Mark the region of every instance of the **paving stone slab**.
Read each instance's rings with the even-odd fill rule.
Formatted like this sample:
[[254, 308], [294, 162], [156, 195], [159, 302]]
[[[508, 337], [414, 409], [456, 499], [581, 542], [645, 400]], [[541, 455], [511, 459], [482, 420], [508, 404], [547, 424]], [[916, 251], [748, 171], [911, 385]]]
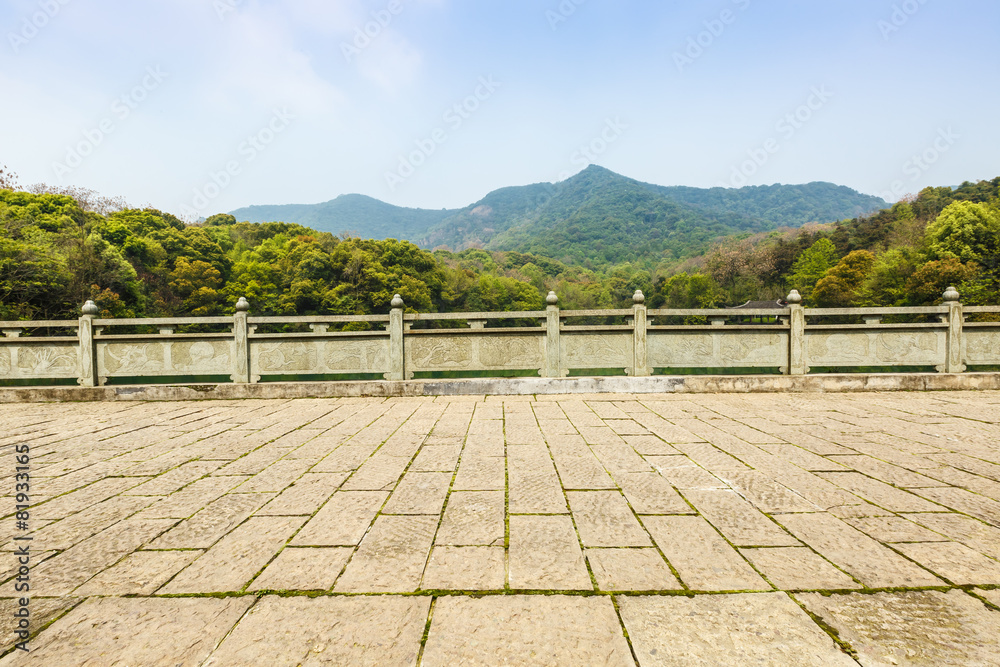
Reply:
[[365, 593], [370, 592], [412, 592], [418, 588], [431, 547], [432, 540], [439, 521], [438, 516], [394, 516], [384, 515], [379, 517], [361, 543], [335, 588], [337, 592]]
[[129, 595], [151, 595], [168, 581], [202, 554], [202, 550], [188, 550], [184, 551], [136, 551], [112, 567], [99, 574], [76, 590], [79, 596], [108, 595], [118, 596]]
[[278, 552], [292, 535], [305, 521], [305, 517], [252, 517], [219, 541], [160, 590], [160, 594], [184, 594], [240, 591]]
[[424, 573], [421, 588], [427, 590], [454, 590], [475, 591], [502, 590], [505, 585], [505, 555], [503, 547], [469, 546], [465, 547], [443, 546], [436, 546], [432, 551]]
[[503, 546], [505, 530], [504, 520], [505, 510], [504, 491], [455, 491], [450, 494], [443, 518], [434, 542], [439, 545], [468, 546], [482, 545], [487, 546], [498, 545]]
[[21, 665], [135, 665], [173, 667], [177, 665], [200, 665], [254, 602], [253, 598], [207, 598], [185, 599], [150, 598], [91, 598], [61, 618], [32, 641], [30, 653], [15, 652], [0, 660], [2, 667]]
[[685, 456], [647, 456], [646, 459], [660, 475], [664, 477], [671, 485], [681, 490], [690, 489], [728, 489], [728, 485], [720, 479], [696, 464], [689, 458]]
[[300, 548], [288, 547], [283, 550], [247, 588], [248, 591], [272, 590], [277, 591], [287, 590], [292, 591], [330, 590], [355, 550], [348, 547], [314, 547]]
[[265, 506], [256, 512], [257, 515], [312, 515], [334, 494], [347, 477], [348, 473], [306, 473]]
[[504, 457], [484, 456], [470, 456], [463, 456], [460, 462], [453, 486], [453, 490], [503, 490], [505, 486], [505, 480], [506, 474]]
[[752, 505], [731, 490], [693, 490], [686, 490], [685, 495], [698, 511], [736, 545], [749, 546], [798, 546], [799, 542], [778, 525]]
[[599, 591], [647, 591], [678, 590], [682, 587], [658, 551], [653, 548], [609, 548], [607, 549], [586, 549], [586, 556], [596, 579]]
[[[40, 597], [33, 597], [29, 603], [30, 617], [30, 622], [29, 632], [34, 633], [66, 610], [78, 604], [81, 600], [75, 597], [44, 598]], [[17, 633], [19, 619], [13, 615], [20, 609], [19, 600], [14, 598], [0, 599], [0, 650], [6, 651], [22, 640]], [[31, 644], [29, 639], [29, 648], [33, 648]]]
[[925, 570], [836, 518], [826, 514], [803, 514], [799, 515], [782, 515], [781, 520], [786, 528], [815, 550], [869, 587], [898, 587], [941, 586], [943, 582]]
[[985, 598], [989, 601], [994, 605], [1000, 608], [1000, 589], [988, 590], [977, 589], [975, 592], [979, 595]]
[[753, 569], [701, 516], [651, 516], [643, 518], [643, 522], [659, 548], [676, 570], [683, 583], [693, 590], [717, 591], [740, 590], [770, 590], [771, 588]]
[[928, 512], [941, 511], [941, 507], [907, 491], [892, 486], [858, 473], [841, 473], [816, 473], [821, 477], [850, 492], [872, 503], [892, 512]]
[[949, 538], [972, 548], [995, 559], [1000, 560], [1000, 529], [970, 517], [954, 513], [950, 514], [921, 514], [907, 515], [907, 518]]
[[453, 476], [451, 473], [439, 472], [415, 473], [407, 472], [395, 489], [382, 510], [383, 514], [423, 514], [436, 515], [440, 514]]
[[584, 546], [593, 547], [635, 547], [652, 546], [651, 541], [621, 493], [616, 491], [567, 492], [571, 510]]
[[1000, 635], [1000, 613], [990, 611], [983, 603], [961, 591], [955, 590], [946, 593], [934, 591], [920, 591], [864, 595], [854, 594], [824, 596], [815, 593], [795, 595], [810, 611], [823, 619], [858, 653], [860, 663], [866, 667], [888, 665], [931, 667], [942, 665], [998, 665], [997, 639]]
[[814, 552], [805, 547], [782, 547], [778, 548], [763, 548], [741, 549], [740, 553], [752, 563], [773, 585], [782, 590], [830, 590], [862, 588], [859, 583]]
[[431, 602], [429, 597], [367, 596], [310, 598], [265, 596], [239, 623], [205, 663], [205, 667], [256, 665], [292, 666], [337, 665], [367, 666], [396, 665], [415, 665]]
[[966, 546], [953, 542], [934, 542], [930, 543], [909, 543], [893, 545], [895, 549], [940, 576], [958, 585], [976, 584], [981, 585], [1000, 585], [1000, 563]]
[[802, 665], [856, 666], [855, 661], [839, 650], [830, 637], [793, 601], [783, 593], [700, 596], [691, 599], [681, 596], [659, 597], [617, 597], [619, 608], [640, 666], [759, 665], [798, 667]]
[[943, 542], [949, 540], [945, 536], [927, 529], [907, 519], [895, 516], [879, 516], [875, 517], [845, 518], [844, 522], [878, 540], [885, 543], [906, 542]]
[[607, 597], [537, 596], [490, 596], [477, 599], [466, 597], [444, 597], [437, 601], [422, 663], [427, 667], [461, 665], [570, 665], [621, 666], [634, 664], [611, 600]]
[[639, 514], [688, 514], [694, 512], [677, 491], [660, 475], [654, 472], [626, 473], [617, 476], [616, 480], [629, 503], [635, 512]]
[[354, 546], [359, 544], [388, 497], [388, 492], [378, 491], [341, 491], [335, 493], [331, 499], [313, 516], [290, 543], [297, 546]]
[[567, 516], [511, 516], [509, 520], [510, 528], [509, 563], [509, 586], [513, 589], [538, 590], [594, 590], [586, 567], [583, 554], [571, 519]]

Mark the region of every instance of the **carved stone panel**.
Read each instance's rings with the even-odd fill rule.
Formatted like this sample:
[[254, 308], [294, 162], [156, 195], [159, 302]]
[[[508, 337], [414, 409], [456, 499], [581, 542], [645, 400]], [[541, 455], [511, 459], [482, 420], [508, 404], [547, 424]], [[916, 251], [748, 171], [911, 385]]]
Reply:
[[468, 370], [475, 370], [475, 360], [474, 339], [469, 336], [436, 336], [414, 336], [404, 339], [407, 368], [411, 371]]
[[937, 364], [944, 362], [946, 342], [945, 333], [921, 332], [919, 333], [889, 333], [879, 334], [876, 338], [875, 349], [876, 357], [883, 363], [908, 365]]
[[678, 334], [658, 333], [649, 332], [647, 346], [649, 358], [649, 365], [654, 368], [675, 367], [711, 367], [719, 365], [717, 357], [715, 353], [714, 336], [707, 334]]
[[562, 366], [567, 369], [612, 368], [630, 368], [632, 364], [633, 342], [631, 334], [594, 333], [596, 334], [563, 334], [560, 338], [562, 345]]
[[964, 332], [966, 343], [966, 363], [976, 365], [995, 365], [1000, 364], [1000, 330], [984, 329], [974, 329], [966, 328]]
[[648, 343], [649, 365], [654, 368], [679, 368], [772, 367], [783, 367], [787, 365], [788, 351], [788, 333], [745, 333], [741, 332], [725, 333], [707, 332], [692, 334], [681, 334], [656, 332], [650, 334]]
[[809, 364], [814, 365], [830, 365], [834, 366], [843, 365], [864, 365], [871, 358], [871, 340], [868, 333], [860, 333], [834, 334], [806, 334], [806, 357]]
[[105, 376], [139, 376], [149, 373], [159, 374], [166, 370], [165, 360], [166, 344], [162, 343], [151, 343], [138, 342], [134, 343], [98, 343], [98, 356], [100, 375]]
[[173, 369], [183, 373], [202, 374], [230, 373], [231, 369], [231, 341], [200, 341], [191, 343], [170, 343]]
[[477, 337], [478, 347], [478, 357], [480, 365], [487, 369], [525, 369], [538, 368], [544, 365], [544, 338], [540, 336], [498, 336], [496, 337]]
[[360, 373], [384, 372], [388, 367], [389, 352], [388, 347], [388, 338], [377, 340], [327, 340], [324, 344], [324, 360], [326, 368], [331, 372]]
[[257, 374], [319, 373], [318, 362], [319, 356], [316, 342], [312, 341], [304, 342], [269, 342], [252, 345], [252, 352], [253, 372]]
[[786, 365], [788, 356], [788, 334], [770, 333], [753, 333], [751, 334], [717, 334], [719, 342], [721, 366], [742, 367], [765, 366], [773, 367]]
[[806, 357], [810, 366], [894, 366], [936, 365], [944, 362], [946, 342], [946, 333], [942, 331], [904, 331], [879, 333], [858, 331], [843, 333], [806, 333]]
[[77, 345], [23, 345], [0, 348], [0, 372], [9, 377], [36, 378], [50, 378], [75, 377], [78, 371], [79, 357]]

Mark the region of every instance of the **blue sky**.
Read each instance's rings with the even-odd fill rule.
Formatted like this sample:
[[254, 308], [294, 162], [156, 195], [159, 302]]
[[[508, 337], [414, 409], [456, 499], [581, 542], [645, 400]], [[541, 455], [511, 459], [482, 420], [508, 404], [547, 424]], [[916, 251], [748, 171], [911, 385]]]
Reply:
[[830, 181], [891, 199], [930, 186], [1000, 176], [997, 72], [1000, 67], [1000, 3], [983, 0], [799, 0], [715, 0], [707, 2], [608, 0], [176, 0], [160, 3], [69, 0], [6, 0], [0, 8], [1, 159], [27, 183], [83, 186], [179, 214], [204, 215], [252, 204], [314, 203], [357, 191], [399, 205], [432, 208], [465, 206], [497, 187], [563, 179], [592, 162], [634, 178], [665, 185], [724, 186]]

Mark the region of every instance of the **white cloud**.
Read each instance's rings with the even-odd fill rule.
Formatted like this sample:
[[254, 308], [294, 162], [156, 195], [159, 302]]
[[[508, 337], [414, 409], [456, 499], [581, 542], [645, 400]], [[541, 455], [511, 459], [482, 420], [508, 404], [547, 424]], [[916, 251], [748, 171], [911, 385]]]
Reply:
[[343, 101], [343, 94], [315, 71], [310, 57], [298, 48], [290, 31], [282, 26], [279, 18], [265, 13], [245, 12], [227, 19], [225, 36], [211, 57], [204, 80], [213, 87], [210, 94], [219, 105], [239, 106], [247, 102], [264, 106], [277, 105], [289, 107], [304, 115], [328, 114], [334, 112]]

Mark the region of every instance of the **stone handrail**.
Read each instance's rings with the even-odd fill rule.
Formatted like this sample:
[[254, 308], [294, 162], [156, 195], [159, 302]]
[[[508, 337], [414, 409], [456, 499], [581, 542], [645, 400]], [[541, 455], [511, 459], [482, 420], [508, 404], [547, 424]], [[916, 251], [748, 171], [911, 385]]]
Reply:
[[[935, 370], [947, 374], [1000, 366], [1000, 322], [965, 322], [965, 314], [1000, 314], [998, 306], [963, 307], [954, 288], [948, 288], [941, 306], [913, 307], [805, 309], [797, 292], [790, 293], [786, 306], [773, 309], [647, 309], [641, 291], [634, 295], [632, 309], [561, 310], [555, 293], [549, 294], [545, 311], [446, 313], [405, 313], [403, 300], [396, 295], [389, 314], [358, 316], [248, 317], [250, 303], [241, 298], [232, 317], [99, 319], [97, 306], [88, 301], [79, 320], [0, 322], [0, 381], [24, 384], [60, 380], [98, 387], [111, 379], [178, 381], [205, 377], [226, 378], [235, 383], [281, 380], [382, 378], [393, 381], [444, 374], [474, 376], [533, 374], [545, 377], [605, 373], [610, 369], [636, 377], [668, 372], [777, 372], [801, 376], [815, 369]], [[624, 318], [624, 324], [566, 324], [582, 318]], [[309, 332], [257, 332], [261, 328], [291, 325], [308, 326]], [[160, 333], [112, 333], [119, 327], [156, 327]], [[695, 318], [703, 324], [656, 324], [660, 318]], [[885, 316], [908, 316], [925, 321], [882, 323]], [[509, 327], [486, 326], [501, 320], [520, 320]], [[22, 336], [25, 330], [47, 329], [48, 335]], [[864, 323], [830, 323], [846, 316]], [[465, 321], [466, 328], [433, 326]], [[51, 335], [58, 329], [75, 330], [75, 335]], [[747, 318], [767, 318], [769, 322], [741, 322]], [[179, 327], [195, 328], [195, 332], [175, 333]], [[343, 330], [329, 330], [334, 325], [354, 325]]]

